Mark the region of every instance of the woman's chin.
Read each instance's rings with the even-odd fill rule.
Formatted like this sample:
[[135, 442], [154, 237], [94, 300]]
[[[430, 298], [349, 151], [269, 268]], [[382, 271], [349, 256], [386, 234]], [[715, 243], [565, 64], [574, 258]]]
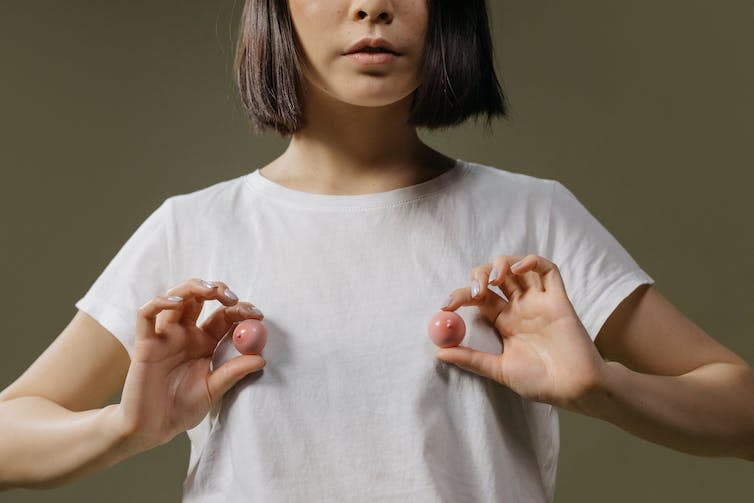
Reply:
[[402, 93], [396, 93], [395, 88], [387, 89], [381, 88], [385, 86], [365, 86], [361, 89], [353, 87], [341, 93], [330, 94], [332, 97], [341, 101], [355, 106], [368, 107], [384, 107], [396, 104], [402, 100], [409, 98], [414, 89], [408, 90]]

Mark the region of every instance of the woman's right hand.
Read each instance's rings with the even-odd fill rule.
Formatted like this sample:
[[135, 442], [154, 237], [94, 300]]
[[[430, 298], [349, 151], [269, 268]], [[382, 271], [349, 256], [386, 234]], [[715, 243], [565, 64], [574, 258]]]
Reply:
[[[117, 417], [132, 448], [137, 451], [145, 451], [168, 442], [177, 435], [197, 425], [209, 411], [235, 383], [248, 374], [265, 366], [265, 360], [259, 355], [242, 355], [232, 358], [216, 369], [210, 371], [210, 363], [216, 346], [236, 321], [252, 318], [261, 320], [264, 316], [258, 311], [252, 311], [253, 304], [242, 302], [226, 294], [227, 285], [218, 281], [208, 283], [198, 279], [190, 279], [170, 289], [165, 296], [157, 296], [139, 308], [137, 315], [136, 336], [132, 358], [121, 396]], [[215, 299], [223, 304], [198, 327], [196, 322], [205, 301]], [[169, 296], [180, 296], [184, 300], [177, 302], [169, 301]]]

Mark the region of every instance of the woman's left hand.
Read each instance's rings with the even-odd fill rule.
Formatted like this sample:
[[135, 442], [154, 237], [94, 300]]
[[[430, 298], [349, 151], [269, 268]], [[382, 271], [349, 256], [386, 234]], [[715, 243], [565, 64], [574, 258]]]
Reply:
[[[525, 398], [577, 411], [576, 402], [599, 385], [605, 363], [590, 338], [567, 296], [560, 272], [557, 265], [540, 256], [531, 254], [524, 256], [499, 256], [493, 262], [474, 267], [470, 278], [479, 282], [479, 293], [473, 298], [470, 287], [456, 289], [451, 293], [452, 301], [442, 309], [450, 312], [463, 305], [477, 305], [480, 311], [492, 324], [502, 338], [503, 350], [500, 354], [489, 353], [462, 346], [437, 349], [437, 358], [493, 380], [508, 387]], [[487, 288], [489, 275], [494, 267], [500, 273], [488, 284], [499, 286], [508, 300]], [[512, 271], [510, 265], [520, 260], [521, 265]]]

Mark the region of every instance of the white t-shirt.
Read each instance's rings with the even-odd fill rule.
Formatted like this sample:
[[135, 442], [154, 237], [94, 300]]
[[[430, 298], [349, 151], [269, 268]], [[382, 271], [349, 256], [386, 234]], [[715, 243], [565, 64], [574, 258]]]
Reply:
[[[568, 295], [592, 340], [615, 307], [640, 284], [655, 282], [562, 183], [458, 159], [452, 169], [424, 183], [383, 192], [354, 195], [326, 195], [293, 190], [263, 177], [258, 170], [193, 192], [169, 197], [144, 221], [75, 306], [97, 319], [132, 353], [138, 306], [190, 277], [224, 281], [244, 301], [252, 302], [264, 312], [269, 341], [262, 353], [267, 366], [238, 382], [196, 428], [189, 430], [191, 453], [183, 490], [183, 502], [371, 501], [456, 502], [508, 501], [545, 502], [553, 501], [559, 445], [558, 408], [525, 399], [505, 386], [434, 358], [436, 347], [426, 334], [429, 321], [452, 290], [469, 285], [471, 269], [500, 255], [538, 254], [558, 264]], [[468, 327], [462, 345], [499, 354], [503, 346], [494, 329], [472, 305], [457, 309]], [[212, 369], [238, 354], [228, 334], [216, 347]], [[213, 300], [204, 307], [199, 323], [221, 304]]]

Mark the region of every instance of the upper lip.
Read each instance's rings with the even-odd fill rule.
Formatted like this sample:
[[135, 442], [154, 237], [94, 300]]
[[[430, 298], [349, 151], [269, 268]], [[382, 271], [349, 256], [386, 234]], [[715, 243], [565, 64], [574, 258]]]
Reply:
[[385, 49], [397, 55], [401, 55], [395, 48], [387, 39], [383, 38], [371, 38], [367, 37], [361, 39], [351, 46], [347, 50], [344, 54], [348, 54], [359, 51], [363, 48], [368, 47], [377, 47]]

